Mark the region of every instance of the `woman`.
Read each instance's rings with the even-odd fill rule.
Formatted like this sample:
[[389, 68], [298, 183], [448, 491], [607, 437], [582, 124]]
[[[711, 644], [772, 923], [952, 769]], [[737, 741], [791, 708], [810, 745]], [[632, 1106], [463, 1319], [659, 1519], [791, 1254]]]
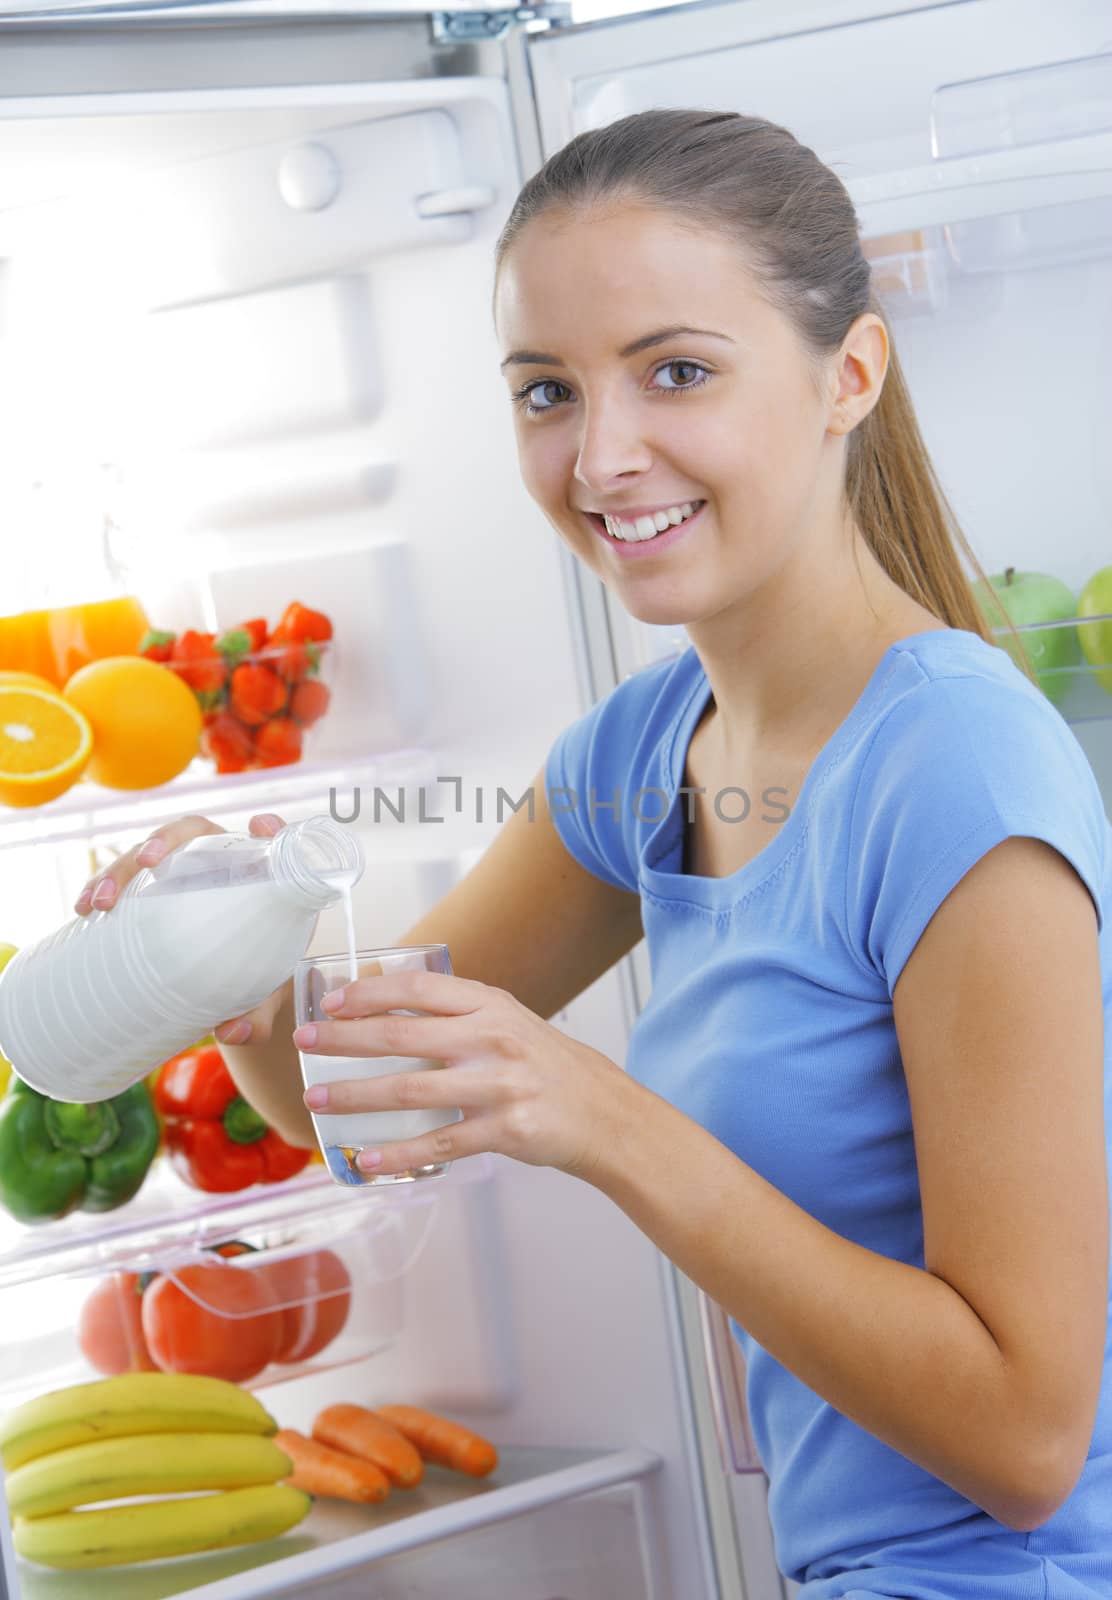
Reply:
[[[303, 1099], [337, 1110], [462, 1105], [464, 1121], [369, 1158], [384, 1173], [487, 1150], [563, 1169], [602, 1189], [696, 1283], [728, 1310], [746, 1358], [751, 1422], [767, 1475], [778, 1560], [809, 1600], [1061, 1600], [1112, 1593], [1112, 1415], [1105, 1375], [1109, 1232], [1104, 1110], [1109, 826], [1091, 769], [1063, 718], [987, 633], [954, 549], [961, 541], [931, 471], [870, 285], [849, 198], [837, 178], [782, 128], [735, 115], [659, 110], [577, 137], [525, 186], [500, 238], [494, 307], [524, 479], [558, 534], [637, 619], [686, 625], [693, 648], [628, 679], [558, 738], [535, 780], [536, 820], [518, 811], [475, 869], [399, 942], [447, 942], [458, 974], [366, 979], [336, 993], [332, 1021], [292, 1036], [319, 1053], [433, 1056], [453, 1070], [314, 1088]], [[288, 1136], [308, 1141], [285, 993], [218, 1032], [242, 1091]], [[623, 1069], [546, 1023], [645, 933], [655, 982]], [[167, 826], [83, 892], [77, 909], [109, 902], [132, 871], [212, 824], [193, 817]]]

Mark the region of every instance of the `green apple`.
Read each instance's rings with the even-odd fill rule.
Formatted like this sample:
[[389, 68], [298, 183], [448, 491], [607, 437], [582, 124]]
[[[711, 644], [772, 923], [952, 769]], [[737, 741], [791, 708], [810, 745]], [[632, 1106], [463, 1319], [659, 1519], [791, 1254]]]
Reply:
[[[0, 1095], [6, 1090], [12, 1072], [11, 1063], [0, 1053]], [[17, 947], [8, 943], [0, 942], [0, 973], [17, 951]]]
[[[1089, 663], [1097, 667], [1104, 666], [1106, 671], [1095, 670], [1092, 675], [1106, 692], [1112, 693], [1112, 671], [1107, 668], [1112, 661], [1112, 621], [1091, 624], [1079, 630], [1081, 647]], [[1078, 602], [1078, 616], [1088, 617], [1112, 614], [1112, 566], [1106, 566], [1091, 576], [1082, 590]]]
[[[975, 597], [991, 628], [1006, 628], [1006, 618], [1016, 626], [1070, 619], [1078, 616], [1078, 608], [1072, 591], [1058, 578], [1037, 572], [1020, 572], [1010, 566], [1001, 574], [990, 575], [987, 587], [981, 579], [972, 585]], [[1040, 687], [1052, 702], [1059, 703], [1064, 697], [1075, 675], [1059, 670], [1079, 665], [1081, 659], [1076, 628], [1048, 628], [1019, 635], [1020, 647]], [[999, 642], [1017, 664], [1022, 667], [1015, 640], [1008, 631], [996, 636]]]

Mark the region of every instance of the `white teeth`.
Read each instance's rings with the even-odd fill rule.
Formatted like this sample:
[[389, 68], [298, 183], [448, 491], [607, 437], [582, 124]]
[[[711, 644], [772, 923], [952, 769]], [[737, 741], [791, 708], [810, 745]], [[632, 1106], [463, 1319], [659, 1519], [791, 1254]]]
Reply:
[[645, 542], [671, 526], [677, 526], [692, 515], [698, 503], [686, 503], [681, 506], [676, 506], [637, 518], [633, 523], [608, 516], [603, 518], [607, 533], [612, 537], [627, 542]]

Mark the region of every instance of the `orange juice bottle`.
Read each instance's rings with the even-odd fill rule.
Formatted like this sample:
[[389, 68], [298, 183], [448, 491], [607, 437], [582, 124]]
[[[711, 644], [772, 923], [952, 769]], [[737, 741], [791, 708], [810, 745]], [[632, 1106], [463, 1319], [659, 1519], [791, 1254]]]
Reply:
[[0, 617], [0, 670], [28, 672], [57, 683], [53, 651], [47, 629], [48, 611], [41, 609]]
[[91, 661], [113, 656], [137, 654], [142, 640], [151, 625], [141, 604], [134, 596], [126, 595], [56, 608], [48, 612], [46, 627], [53, 667], [54, 681], [63, 684], [77, 671]]

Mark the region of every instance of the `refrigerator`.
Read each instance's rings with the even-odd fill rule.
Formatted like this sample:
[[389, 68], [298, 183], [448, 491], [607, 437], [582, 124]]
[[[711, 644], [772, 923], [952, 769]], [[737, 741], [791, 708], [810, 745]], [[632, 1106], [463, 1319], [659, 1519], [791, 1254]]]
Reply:
[[[576, 132], [655, 105], [720, 107], [772, 118], [814, 147], [848, 184], [929, 450], [982, 568], [1050, 571], [1077, 591], [1112, 556], [1109, 257], [1112, 253], [1112, 18], [1100, 0], [709, 0], [575, 25], [562, 3], [433, 11], [398, 0], [386, 11], [351, 0], [88, 5], [3, 5], [0, 20], [0, 402], [6, 611], [64, 600], [105, 571], [138, 594], [157, 626], [222, 628], [300, 597], [333, 618], [332, 708], [302, 762], [219, 778], [201, 761], [160, 789], [126, 792], [82, 783], [39, 809], [0, 811], [1, 938], [25, 945], [64, 921], [84, 879], [163, 820], [194, 811], [234, 828], [262, 809], [290, 819], [328, 810], [357, 830], [367, 861], [354, 913], [361, 946], [389, 945], [469, 870], [525, 791], [558, 732], [625, 677], [686, 648], [683, 629], [636, 623], [567, 554], [520, 484], [490, 308], [493, 245], [521, 181]], [[0, 1221], [0, 1407], [90, 1376], [74, 1340], [81, 1298], [112, 1270], [173, 1270], [232, 1237], [280, 1254], [331, 1246], [345, 1258], [355, 1287], [344, 1336], [301, 1370], [266, 1369], [257, 1392], [282, 1425], [304, 1428], [329, 1400], [406, 1401], [443, 1410], [493, 1439], [502, 1457], [493, 1479], [463, 1486], [443, 1473], [379, 1509], [319, 1501], [299, 1528], [268, 1544], [103, 1572], [53, 1572], [16, 1560], [0, 1513], [6, 1600], [404, 1596], [546, 1600], [791, 1600], [802, 1576], [778, 1571], [764, 1474], [747, 1422], [744, 1365], [721, 1311], [595, 1190], [563, 1174], [479, 1155], [434, 1181], [351, 1195], [315, 1167], [282, 1185], [215, 1197], [188, 1190], [161, 1166], [127, 1208], [32, 1229]], [[642, 944], [552, 1021], [620, 1062], [651, 982]], [[1082, 663], [1059, 701], [1107, 794], [1112, 780], [1109, 694]], [[311, 949], [342, 949], [339, 913], [324, 912]]]

